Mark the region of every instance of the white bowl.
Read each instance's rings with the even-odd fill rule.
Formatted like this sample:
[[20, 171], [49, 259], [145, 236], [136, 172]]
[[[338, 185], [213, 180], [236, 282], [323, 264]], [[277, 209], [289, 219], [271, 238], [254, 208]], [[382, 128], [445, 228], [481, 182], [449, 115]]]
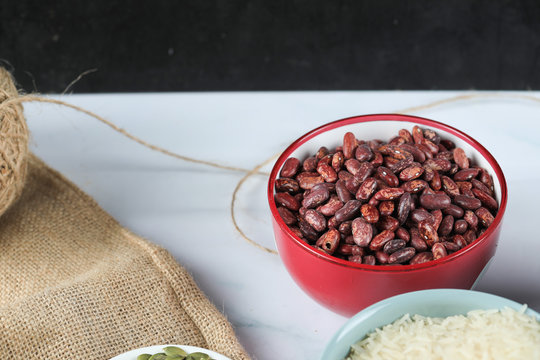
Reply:
[[136, 349], [127, 352], [116, 356], [109, 360], [136, 360], [138, 355], [145, 354], [155, 354], [163, 351], [163, 347], [172, 346], [178, 347], [189, 353], [198, 352], [202, 352], [210, 355], [212, 359], [217, 360], [232, 360], [225, 356], [210, 350], [193, 346], [182, 345], [168, 344], [163, 345], [157, 345]]

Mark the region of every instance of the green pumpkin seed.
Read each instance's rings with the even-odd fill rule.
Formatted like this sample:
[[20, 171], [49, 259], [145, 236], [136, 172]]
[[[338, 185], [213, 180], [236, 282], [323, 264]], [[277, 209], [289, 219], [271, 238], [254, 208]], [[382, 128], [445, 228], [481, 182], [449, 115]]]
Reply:
[[186, 360], [209, 360], [210, 358], [211, 357], [207, 354], [200, 352], [193, 352], [195, 353], [190, 353], [186, 358]]
[[179, 355], [182, 356], [182, 359], [188, 355], [188, 353], [180, 348], [173, 346], [168, 346], [163, 349], [166, 355], [171, 356]]
[[167, 356], [165, 353], [158, 353], [153, 355], [147, 360], [166, 360]]
[[150, 359], [152, 355], [148, 354], [142, 354], [138, 356], [137, 359], [138, 360], [148, 360]]

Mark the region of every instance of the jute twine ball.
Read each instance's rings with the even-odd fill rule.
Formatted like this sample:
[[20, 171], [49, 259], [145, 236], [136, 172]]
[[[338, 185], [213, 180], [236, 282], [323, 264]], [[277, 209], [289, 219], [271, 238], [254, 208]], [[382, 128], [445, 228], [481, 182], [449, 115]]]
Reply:
[[21, 193], [25, 183], [28, 149], [28, 130], [26, 122], [23, 115], [23, 109], [21, 103], [16, 101], [19, 96], [13, 80], [10, 73], [5, 69], [0, 67], [0, 217], [15, 202]]

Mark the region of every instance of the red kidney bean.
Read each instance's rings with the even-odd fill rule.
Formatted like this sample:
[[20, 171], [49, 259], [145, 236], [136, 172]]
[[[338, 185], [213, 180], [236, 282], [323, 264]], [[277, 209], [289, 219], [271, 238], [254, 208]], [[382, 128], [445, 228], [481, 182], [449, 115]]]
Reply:
[[440, 142], [440, 136], [434, 131], [430, 129], [424, 129], [423, 133], [425, 138], [438, 145]]
[[467, 243], [468, 244], [472, 243], [477, 237], [476, 231], [472, 229], [469, 229], [463, 236], [465, 240]]
[[406, 241], [402, 239], [394, 239], [385, 243], [383, 247], [383, 252], [388, 253], [386, 254], [391, 254], [396, 251], [406, 246]]
[[324, 183], [324, 178], [317, 173], [308, 172], [304, 172], [297, 175], [296, 180], [298, 181], [300, 188], [304, 189], [305, 190], [310, 189], [317, 184], [322, 183]]
[[313, 229], [318, 232], [321, 232], [326, 229], [327, 223], [326, 218], [320, 213], [316, 210], [312, 209], [308, 209], [305, 214], [304, 218]]
[[473, 187], [472, 191], [475, 197], [479, 199], [484, 207], [485, 207], [491, 210], [497, 210], [498, 208], [498, 204], [496, 200], [487, 193], [483, 191]]
[[351, 227], [353, 239], [356, 245], [363, 247], [367, 247], [371, 241], [373, 237], [373, 229], [371, 225], [364, 219], [360, 217], [353, 219]]
[[330, 193], [327, 187], [322, 184], [316, 184], [311, 190], [308, 194], [304, 196], [304, 198], [301, 205], [307, 209], [316, 207], [322, 204], [327, 201], [330, 197]]
[[288, 192], [292, 194], [296, 193], [301, 190], [300, 189], [298, 182], [296, 180], [289, 178], [280, 178], [275, 180], [275, 186], [276, 192]]
[[441, 177], [442, 187], [443, 189], [449, 196], [454, 197], [461, 194], [458, 186], [457, 185], [450, 177], [444, 175], [442, 176]]
[[425, 154], [426, 159], [432, 159], [433, 157], [433, 155], [429, 149], [423, 144], [419, 143], [420, 144], [415, 144], [415, 148], [416, 147]]
[[412, 155], [413, 156], [413, 160], [419, 163], [423, 163], [426, 159], [426, 157], [424, 153], [419, 149], [417, 147], [410, 144], [403, 144], [398, 147], [406, 151]]
[[365, 249], [360, 247], [356, 245], [348, 244], [341, 244], [337, 249], [337, 253], [344, 255], [358, 255], [362, 256], [365, 255]]
[[419, 264], [431, 261], [433, 260], [433, 256], [432, 252], [418, 252], [409, 262], [409, 264], [413, 265], [415, 264]]
[[375, 236], [374, 236], [369, 245], [369, 248], [374, 251], [382, 249], [385, 243], [393, 239], [394, 239], [395, 233], [389, 230], [385, 230], [380, 233]]
[[388, 262], [389, 255], [385, 252], [380, 250], [375, 252], [375, 257], [378, 263], [381, 264], [387, 264]]
[[490, 213], [490, 211], [483, 207], [479, 207], [475, 212], [475, 216], [476, 215], [483, 226], [488, 227], [492, 224], [494, 220], [494, 216]]
[[430, 185], [433, 190], [438, 191], [440, 190], [442, 186], [441, 179], [439, 172], [435, 171], [432, 180], [430, 181]]
[[351, 192], [347, 189], [345, 182], [345, 181], [341, 179], [336, 182], [335, 189], [337, 195], [342, 202], [345, 203], [350, 200], [353, 199]]
[[382, 201], [379, 205], [379, 213], [384, 216], [391, 216], [394, 211], [394, 208], [395, 206], [393, 201]]
[[441, 139], [441, 141], [440, 143], [444, 145], [448, 150], [452, 150], [456, 147], [454, 142], [448, 139]]
[[466, 246], [467, 246], [467, 242], [464, 237], [464, 236], [457, 234], [453, 236], [453, 241], [460, 249]]
[[427, 182], [433, 181], [434, 175], [436, 171], [434, 170], [430, 167], [423, 166], [424, 170], [423, 179]]
[[402, 227], [398, 227], [395, 232], [395, 235], [399, 238], [404, 240], [407, 242], [411, 241], [410, 240], [410, 235], [408, 231], [404, 228]]
[[365, 220], [369, 223], [374, 224], [378, 222], [380, 217], [380, 214], [376, 207], [369, 204], [363, 204], [361, 207], [361, 213]]
[[327, 147], [323, 146], [321, 147], [320, 147], [315, 156], [318, 160], [322, 159], [324, 157], [329, 154], [329, 151]]
[[311, 241], [315, 241], [319, 238], [318, 234], [304, 218], [300, 217], [298, 219], [298, 226], [302, 234], [307, 240]]
[[426, 243], [425, 242], [421, 237], [420, 233], [417, 227], [414, 227], [409, 230], [411, 238], [410, 241], [411, 246], [412, 246], [419, 252], [424, 251], [428, 248]]
[[371, 163], [367, 162], [363, 162], [360, 166], [359, 170], [355, 177], [361, 182], [365, 181], [365, 180], [373, 174], [375, 170], [375, 168]]
[[376, 260], [374, 256], [372, 255], [367, 255], [362, 258], [362, 263], [368, 265], [376, 265]]
[[401, 129], [398, 131], [398, 135], [404, 138], [406, 143], [409, 143], [407, 144], [413, 143], [413, 139], [411, 133], [406, 129]]
[[492, 190], [487, 187], [484, 183], [476, 179], [472, 179], [471, 182], [472, 186], [477, 189], [484, 192], [489, 195], [492, 196], [493, 196], [493, 194]]
[[388, 261], [389, 264], [399, 264], [404, 263], [410, 260], [416, 254], [416, 250], [412, 247], [405, 247], [394, 252], [389, 256]]
[[361, 163], [357, 160], [353, 158], [352, 158], [345, 161], [344, 165], [348, 172], [350, 172], [353, 176], [358, 174], [359, 170], [360, 172]]
[[397, 187], [399, 184], [399, 180], [395, 174], [389, 169], [383, 166], [381, 166], [377, 168], [376, 173], [377, 178], [381, 180], [385, 183], [390, 187]]
[[351, 194], [355, 194], [357, 191], [362, 182], [362, 180], [356, 176], [353, 176], [345, 180], [345, 186], [347, 189]]
[[374, 157], [373, 152], [370, 147], [366, 144], [362, 144], [356, 148], [355, 154], [355, 158], [360, 162], [369, 161]]
[[280, 172], [280, 177], [289, 178], [293, 177], [297, 173], [300, 168], [301, 165], [299, 159], [298, 159], [294, 157], [290, 157], [285, 161], [283, 166]]
[[347, 236], [352, 234], [352, 221], [348, 220], [350, 221], [345, 221], [341, 223], [338, 227], [338, 229], [342, 235], [343, 235]]
[[422, 208], [419, 208], [412, 211], [410, 216], [411, 220], [417, 223], [418, 223], [422, 222], [420, 221], [429, 220], [431, 224], [434, 220], [432, 213], [431, 215], [429, 212]]
[[337, 229], [330, 229], [318, 239], [316, 245], [319, 247], [325, 252], [329, 254], [333, 254], [339, 245], [339, 241], [341, 236]]
[[426, 181], [419, 179], [415, 179], [417, 180], [412, 180], [405, 183], [401, 185], [401, 187], [404, 191], [405, 192], [413, 193], [417, 193], [423, 190], [428, 187], [428, 185]]
[[467, 222], [470, 228], [477, 229], [478, 227], [478, 218], [473, 211], [469, 210], [466, 210], [463, 219]]
[[443, 209], [447, 207], [451, 204], [451, 200], [449, 196], [445, 194], [427, 194], [423, 193], [419, 199], [422, 206], [427, 209], [432, 210]]
[[375, 206], [375, 207], [379, 205], [380, 201], [376, 199], [374, 198], [376, 197], [371, 197], [371, 198], [368, 202], [369, 205]]
[[395, 187], [396, 188], [389, 188], [381, 189], [372, 196], [377, 200], [393, 200], [400, 197], [400, 196], [404, 194], [404, 189]]
[[285, 192], [281, 192], [274, 195], [274, 199], [276, 203], [285, 207], [289, 209], [289, 210], [298, 211], [300, 208], [300, 204], [298, 200], [289, 193]]
[[344, 221], [349, 220], [355, 217], [358, 213], [362, 204], [361, 203], [360, 201], [356, 200], [349, 200], [343, 207], [336, 211], [335, 216], [336, 220], [340, 223]]
[[374, 151], [374, 156], [370, 163], [372, 165], [375, 167], [377, 167], [383, 164], [384, 158], [383, 160], [383, 155], [378, 151]]
[[348, 256], [347, 260], [354, 263], [363, 263], [363, 257], [360, 255], [351, 255], [349, 256]]
[[431, 212], [432, 217], [433, 215], [433, 220], [432, 224], [436, 231], [438, 231], [438, 230], [443, 218], [442, 211], [440, 210], [435, 210]]
[[458, 206], [453, 204], [452, 204], [447, 207], [443, 209], [442, 210], [443, 214], [450, 215], [451, 215], [455, 218], [459, 218], [463, 217], [464, 213], [464, 210]]
[[432, 251], [434, 261], [441, 258], [447, 256], [447, 251], [445, 247], [442, 243], [435, 243], [432, 247], [431, 251]]
[[297, 222], [297, 218], [296, 217], [290, 210], [285, 207], [280, 206], [280, 207], [276, 208], [284, 222], [288, 225], [292, 225], [296, 223]]
[[440, 159], [444, 159], [452, 163], [454, 159], [453, 158], [453, 153], [449, 151], [445, 150], [445, 147], [441, 152], [441, 146], [443, 145], [439, 145], [439, 154], [438, 152], [435, 158]]
[[377, 188], [377, 181], [374, 177], [369, 177], [359, 186], [358, 191], [357, 191], [355, 196], [357, 200], [366, 201], [371, 198]]
[[400, 225], [403, 225], [407, 219], [411, 208], [412, 200], [410, 193], [406, 192], [400, 197], [400, 199], [398, 205], [397, 214], [397, 218]]
[[457, 234], [464, 234], [468, 229], [468, 224], [465, 220], [461, 219], [457, 220], [456, 220], [454, 224], [454, 232]]
[[348, 132], [344, 134], [343, 143], [343, 153], [346, 159], [349, 159], [353, 157], [357, 145], [357, 141], [355, 136], [352, 132]]
[[377, 221], [376, 227], [380, 230], [385, 230], [396, 231], [399, 226], [399, 224], [398, 220], [390, 216], [382, 216], [379, 221], [378, 223]]
[[399, 179], [405, 182], [419, 178], [424, 172], [424, 168], [418, 164], [414, 164], [402, 170], [399, 175]]
[[315, 171], [318, 164], [318, 162], [317, 158], [313, 157], [307, 157], [302, 164], [303, 170], [306, 172], [311, 172]]
[[493, 193], [494, 189], [493, 181], [491, 176], [485, 169], [481, 168], [480, 167], [479, 180], [487, 187], [491, 190], [491, 193]]
[[414, 157], [409, 153], [404, 151], [405, 158], [395, 163], [390, 166], [389, 167], [390, 170], [395, 173], [399, 173], [400, 172], [411, 165], [414, 161]]
[[337, 173], [340, 171], [344, 164], [345, 159], [343, 154], [341, 151], [337, 151], [339, 152], [334, 153], [332, 157], [331, 164], [332, 167], [335, 171]]
[[341, 223], [336, 219], [335, 215], [331, 217], [327, 220], [327, 222], [328, 228], [337, 228]]
[[424, 162], [424, 168], [428, 167], [432, 169], [432, 170], [446, 172], [450, 170], [451, 166], [451, 162], [445, 159], [441, 158], [435, 158], [433, 159], [429, 159]]
[[459, 170], [453, 177], [455, 182], [456, 181], [469, 181], [474, 178], [479, 174], [480, 170], [481, 169], [475, 168], [467, 168], [465, 169]]
[[438, 230], [438, 234], [441, 236], [446, 236], [450, 234], [454, 226], [454, 217], [451, 215], [445, 215], [440, 225]]
[[331, 163], [333, 154], [328, 154], [319, 159], [317, 166], [318, 167], [322, 165], [330, 165]]
[[320, 205], [317, 209], [319, 212], [325, 216], [330, 217], [334, 215], [336, 211], [340, 209], [343, 205], [343, 202], [336, 196], [338, 195], [331, 195], [329, 200], [324, 205]]
[[424, 138], [422, 129], [419, 126], [415, 125], [412, 130], [412, 135], [415, 144], [420, 144], [423, 138]]
[[474, 197], [472, 197], [464, 195], [456, 195], [453, 200], [455, 204], [463, 208], [464, 209], [473, 210], [478, 209], [482, 205], [480, 200]]
[[469, 168], [469, 160], [466, 155], [464, 150], [461, 148], [455, 148], [453, 151], [453, 155], [455, 163], [459, 166], [460, 169], [465, 169]]
[[336, 181], [338, 177], [336, 171], [329, 164], [321, 163], [323, 164], [319, 164], [317, 168], [317, 172], [323, 177], [324, 181], [331, 183]]
[[425, 241], [428, 246], [432, 247], [435, 243], [439, 242], [439, 238], [437, 232], [430, 221], [428, 220], [423, 220], [425, 221], [421, 221], [418, 225], [418, 228], [421, 238]]
[[355, 243], [352, 235], [347, 235], [349, 236], [342, 237], [345, 244], [349, 244], [354, 245]]

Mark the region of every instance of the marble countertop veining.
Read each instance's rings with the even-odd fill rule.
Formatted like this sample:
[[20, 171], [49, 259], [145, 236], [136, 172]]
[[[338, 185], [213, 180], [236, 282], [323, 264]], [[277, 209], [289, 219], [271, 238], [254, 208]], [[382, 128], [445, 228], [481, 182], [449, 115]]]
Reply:
[[[232, 193], [244, 173], [174, 159], [143, 147], [84, 114], [51, 104], [25, 103], [25, 112], [31, 133], [31, 150], [95, 198], [99, 204], [122, 224], [136, 233], [168, 249], [193, 276], [199, 286], [233, 325], [241, 342], [255, 360], [272, 360], [278, 352], [288, 359], [318, 359], [326, 343], [347, 319], [318, 305], [295, 284], [276, 255], [262, 251], [243, 239], [232, 225], [230, 210]], [[540, 240], [537, 214], [540, 201], [540, 101], [534, 101], [521, 96], [540, 97], [538, 92], [508, 93], [405, 91], [348, 91], [344, 92], [268, 92], [111, 94], [52, 96], [93, 111], [148, 142], [189, 157], [250, 169], [279, 152], [303, 133], [327, 122], [355, 115], [374, 113], [388, 113], [460, 95], [481, 95], [414, 111], [414, 115], [426, 117], [449, 124], [467, 133], [484, 145], [496, 158], [504, 171], [509, 189], [509, 199], [497, 253], [490, 267], [475, 289], [507, 297], [540, 311]], [[248, 178], [237, 194], [236, 211], [238, 224], [247, 236], [266, 247], [275, 249], [266, 197], [266, 176], [255, 175]]]

